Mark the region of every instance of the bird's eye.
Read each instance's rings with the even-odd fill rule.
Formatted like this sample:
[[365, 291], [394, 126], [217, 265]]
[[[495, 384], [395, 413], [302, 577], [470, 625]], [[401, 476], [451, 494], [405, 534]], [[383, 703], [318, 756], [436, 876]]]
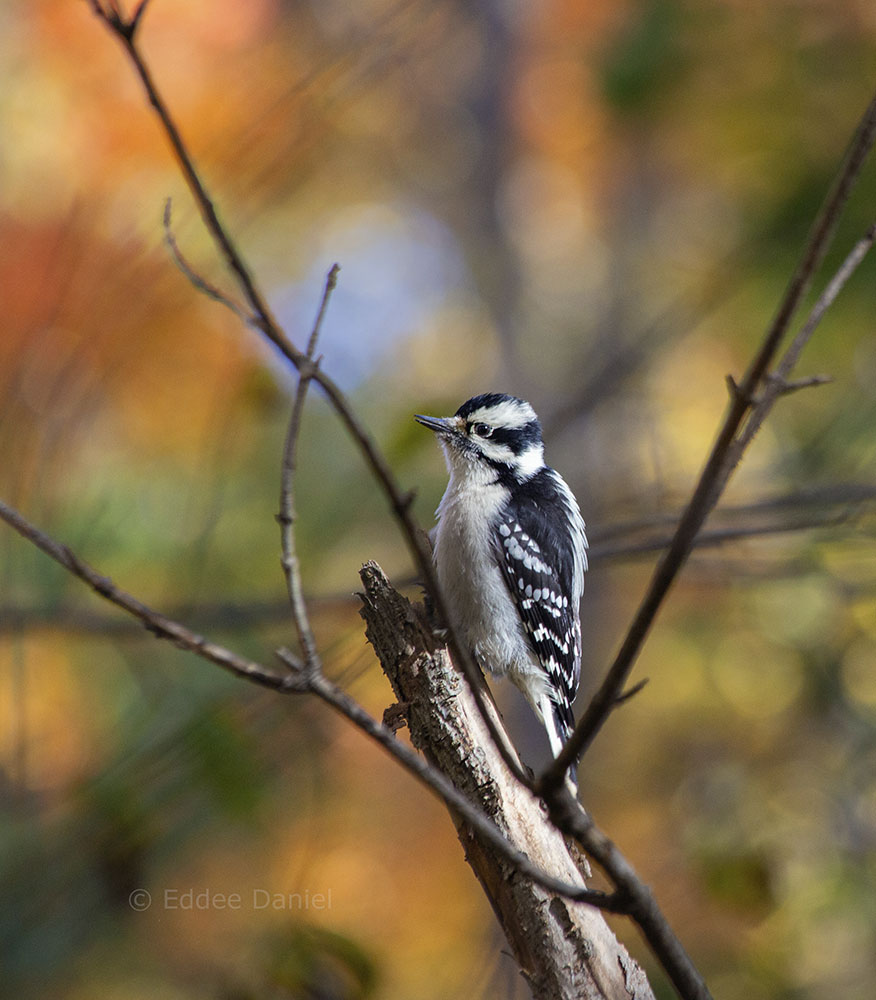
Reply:
[[472, 432], [476, 435], [483, 438], [488, 438], [492, 436], [493, 432], [493, 427], [484, 423], [476, 423], [472, 425]]

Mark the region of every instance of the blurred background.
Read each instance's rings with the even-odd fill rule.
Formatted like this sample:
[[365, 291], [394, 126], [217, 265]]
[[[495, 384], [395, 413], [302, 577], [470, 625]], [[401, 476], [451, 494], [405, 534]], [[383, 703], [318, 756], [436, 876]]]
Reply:
[[[411, 413], [448, 414], [477, 391], [510, 391], [530, 399], [544, 421], [548, 458], [576, 490], [591, 534], [582, 701], [606, 668], [644, 589], [657, 553], [695, 480], [726, 404], [725, 374], [740, 374], [768, 324], [846, 144], [876, 85], [876, 10], [867, 0], [483, 1], [153, 0], [140, 35], [144, 51], [221, 211], [292, 339], [304, 345], [332, 262], [343, 266], [321, 339], [324, 367], [348, 391], [428, 526], [446, 479], [438, 448]], [[528, 995], [441, 806], [360, 734], [317, 703], [265, 693], [152, 639], [5, 528], [0, 532], [0, 993], [23, 998], [524, 998]], [[871, 259], [850, 282], [809, 347], [798, 374], [830, 373], [835, 383], [784, 398], [753, 446], [709, 528], [724, 540], [698, 550], [664, 610], [633, 676], [651, 681], [608, 725], [581, 768], [582, 798], [652, 887], [718, 999], [869, 999], [876, 974], [876, 287]], [[143, 600], [263, 663], [293, 638], [279, 562], [279, 463], [294, 381], [280, 359], [226, 309], [194, 291], [163, 245], [162, 212], [172, 198], [174, 234], [193, 268], [234, 294], [123, 53], [81, 0], [5, 0], [0, 9], [0, 496]], [[383, 500], [346, 435], [314, 389], [301, 437], [298, 537], [316, 631], [329, 673], [379, 717], [393, 697], [363, 637], [355, 595], [359, 564], [373, 557], [415, 597], [410, 561]], [[845, 215], [819, 286], [876, 216], [876, 164], [869, 165]], [[514, 691], [496, 691], [523, 756], [536, 767], [547, 754], [537, 723]], [[613, 925], [648, 970], [660, 998], [673, 995], [631, 924]]]

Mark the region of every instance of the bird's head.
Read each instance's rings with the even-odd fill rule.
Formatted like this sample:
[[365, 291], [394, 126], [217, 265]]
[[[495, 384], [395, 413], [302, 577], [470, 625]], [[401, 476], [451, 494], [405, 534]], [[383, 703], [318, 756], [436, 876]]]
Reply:
[[507, 394], [489, 393], [476, 396], [463, 403], [452, 417], [415, 416], [416, 420], [436, 433], [445, 455], [450, 473], [462, 479], [512, 479], [518, 482], [526, 481], [544, 466], [541, 425], [529, 402]]

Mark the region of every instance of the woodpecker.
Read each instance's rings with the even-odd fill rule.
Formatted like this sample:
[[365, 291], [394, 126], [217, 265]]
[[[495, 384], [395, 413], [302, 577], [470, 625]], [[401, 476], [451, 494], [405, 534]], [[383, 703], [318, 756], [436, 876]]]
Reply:
[[435, 432], [446, 461], [450, 481], [437, 509], [438, 522], [434, 537], [434, 564], [454, 630], [479, 664], [496, 676], [506, 676], [522, 691], [545, 728], [553, 755], [557, 756], [574, 728], [573, 703], [578, 689], [581, 659], [581, 634], [579, 608], [587, 562], [585, 526], [576, 499], [560, 474], [545, 464], [541, 425], [531, 405], [518, 397], [489, 392], [469, 399], [450, 417], [414, 416], [418, 422]]

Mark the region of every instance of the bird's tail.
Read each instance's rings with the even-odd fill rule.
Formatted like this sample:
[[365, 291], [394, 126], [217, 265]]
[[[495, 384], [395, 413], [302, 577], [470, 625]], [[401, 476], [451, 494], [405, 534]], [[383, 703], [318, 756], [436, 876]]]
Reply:
[[[570, 706], [556, 702], [546, 695], [538, 710], [546, 730], [554, 759], [558, 756], [564, 744], [571, 736], [575, 726], [574, 716]], [[575, 763], [569, 767], [568, 777], [572, 787], [576, 794], [578, 786], [577, 777], [577, 758]]]

